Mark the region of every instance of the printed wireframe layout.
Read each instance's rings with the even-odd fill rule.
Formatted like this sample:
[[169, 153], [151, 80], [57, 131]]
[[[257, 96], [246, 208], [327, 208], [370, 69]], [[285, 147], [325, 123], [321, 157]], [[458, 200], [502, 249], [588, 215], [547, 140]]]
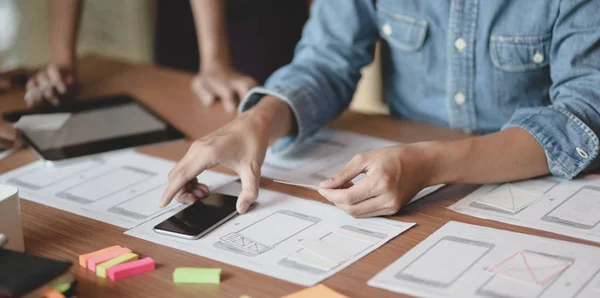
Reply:
[[119, 192], [127, 188], [155, 177], [158, 174], [146, 170], [131, 166], [123, 166], [92, 177], [57, 193], [56, 197], [68, 200], [82, 204], [88, 204], [96, 202], [111, 195]]
[[13, 178], [8, 179], [7, 183], [33, 191], [45, 189], [54, 185], [67, 179], [73, 178], [91, 169], [100, 166], [106, 162], [100, 158], [91, 158], [85, 160], [69, 162], [65, 162], [55, 165], [48, 165], [40, 162], [39, 166]]
[[319, 218], [287, 210], [281, 210], [271, 214], [236, 232], [228, 234], [220, 238], [220, 241], [214, 244], [215, 247], [247, 256], [257, 256], [273, 248], [278, 244], [300, 233], [321, 221]]
[[[149, 202], [149, 198], [161, 198], [161, 197], [166, 185], [159, 185], [147, 191], [137, 194], [115, 206], [111, 207], [106, 211], [123, 216], [129, 217], [137, 220], [141, 220], [154, 217], [169, 210], [171, 208], [160, 208], [157, 201]], [[175, 205], [174, 201], [169, 205]]]
[[315, 161], [319, 161], [319, 163], [326, 163], [333, 159], [338, 157], [338, 155], [341, 151], [346, 149], [347, 145], [336, 141], [317, 137], [311, 147], [305, 148], [293, 156], [288, 156], [284, 159], [280, 159], [272, 155], [268, 154], [263, 163], [263, 167], [271, 170], [282, 171], [286, 171], [297, 170], [307, 164], [307, 160]]
[[[341, 250], [347, 251], [354, 257], [358, 256], [373, 247], [378, 245], [381, 241], [385, 240], [388, 235], [384, 233], [375, 232], [354, 226], [346, 225], [341, 227], [336, 231], [327, 233], [321, 237], [319, 239]], [[292, 253], [293, 256], [288, 256], [278, 262], [279, 265], [288, 268], [301, 271], [312, 274], [319, 275], [326, 274], [330, 271], [335, 269], [344, 263], [336, 263], [328, 262], [321, 257], [315, 256], [315, 254], [302, 247]], [[345, 233], [342, 231], [348, 231], [352, 234], [364, 235], [362, 238], [370, 238], [367, 241], [348, 236], [349, 233]]]
[[585, 185], [570, 196], [542, 217], [541, 220], [555, 223], [581, 229], [591, 229], [597, 226], [600, 221], [600, 187], [589, 185]]
[[476, 208], [494, 212], [512, 215], [518, 214], [530, 206], [541, 200], [548, 198], [548, 193], [554, 188], [559, 185], [561, 181], [552, 177], [548, 177], [543, 179], [514, 182], [500, 184], [492, 188], [486, 193], [480, 195], [478, 199], [470, 203], [469, 206]]
[[[493, 275], [482, 284], [476, 292], [477, 296], [496, 298], [532, 298], [541, 297], [546, 291], [569, 267], [575, 260], [571, 257], [553, 255], [535, 251], [526, 250], [518, 252], [503, 260], [489, 271], [495, 271]], [[535, 262], [535, 257], [548, 259], [541, 262]], [[504, 267], [499, 271], [494, 269]]]
[[[438, 288], [445, 288], [449, 287], [495, 247], [495, 244], [458, 237], [452, 236], [445, 236], [429, 248], [401, 270], [393, 276], [397, 279], [419, 284], [424, 286]], [[446, 269], [432, 272], [429, 267], [428, 264], [436, 264]], [[448, 258], [449, 255], [461, 257], [454, 257]]]

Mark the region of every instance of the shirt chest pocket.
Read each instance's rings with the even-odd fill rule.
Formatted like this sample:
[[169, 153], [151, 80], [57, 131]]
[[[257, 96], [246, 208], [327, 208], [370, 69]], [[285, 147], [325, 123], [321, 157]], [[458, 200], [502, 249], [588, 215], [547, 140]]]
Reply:
[[493, 76], [494, 96], [499, 111], [507, 118], [511, 117], [515, 110], [522, 107], [532, 107], [545, 105], [549, 104], [549, 88], [551, 84], [549, 61], [549, 57], [551, 42], [551, 34], [541, 36], [492, 36], [490, 40], [490, 56], [494, 66]]
[[389, 85], [393, 85], [400, 89], [405, 89], [410, 88], [416, 97], [425, 97], [427, 92], [425, 76], [425, 54], [423, 50], [423, 46], [426, 40], [428, 29], [428, 22], [422, 19], [397, 12], [399, 7], [392, 9], [378, 4], [377, 11], [379, 33], [382, 39], [381, 46], [381, 55], [383, 79], [384, 86]]
[[378, 9], [378, 16], [380, 35], [392, 46], [400, 50], [408, 52], [413, 52], [418, 50], [423, 46], [427, 32], [428, 25], [427, 21], [401, 14], [393, 12], [386, 8], [379, 6]]

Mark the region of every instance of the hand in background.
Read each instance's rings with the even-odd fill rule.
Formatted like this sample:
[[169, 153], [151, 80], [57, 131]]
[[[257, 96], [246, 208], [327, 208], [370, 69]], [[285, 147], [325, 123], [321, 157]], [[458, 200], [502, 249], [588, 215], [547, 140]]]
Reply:
[[64, 99], [75, 94], [77, 89], [77, 82], [75, 72], [72, 68], [60, 68], [55, 65], [49, 65], [39, 71], [28, 80], [26, 87], [25, 101], [28, 107], [32, 107], [42, 105], [46, 103], [56, 106]]
[[205, 106], [213, 104], [215, 100], [220, 99], [223, 106], [227, 112], [234, 112], [239, 102], [246, 94], [249, 90], [258, 85], [254, 79], [238, 71], [231, 67], [218, 65], [204, 68], [196, 75], [192, 82], [191, 86], [192, 90]]
[[12, 123], [5, 122], [1, 120], [0, 121], [0, 150], [11, 148], [15, 147], [18, 143], [19, 141], [17, 137], [17, 133], [16, 129]]

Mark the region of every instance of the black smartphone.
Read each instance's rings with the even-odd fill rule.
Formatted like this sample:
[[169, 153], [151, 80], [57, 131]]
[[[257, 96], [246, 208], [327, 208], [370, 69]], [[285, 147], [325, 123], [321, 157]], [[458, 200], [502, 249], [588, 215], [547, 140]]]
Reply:
[[230, 219], [237, 215], [236, 206], [237, 197], [218, 193], [211, 193], [206, 197], [189, 206], [178, 213], [167, 219], [154, 227], [154, 231], [157, 233], [189, 239], [197, 239], [205, 235]]

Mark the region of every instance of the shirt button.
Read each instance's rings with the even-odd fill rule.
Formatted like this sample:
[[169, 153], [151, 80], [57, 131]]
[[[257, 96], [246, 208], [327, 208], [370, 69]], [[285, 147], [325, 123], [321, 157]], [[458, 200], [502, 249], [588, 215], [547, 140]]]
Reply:
[[383, 33], [388, 36], [390, 36], [392, 33], [392, 29], [391, 25], [386, 23], [382, 27]]
[[466, 42], [463, 38], [459, 38], [455, 40], [454, 44], [456, 49], [462, 52], [466, 47]]
[[587, 152], [581, 148], [580, 147], [576, 147], [576, 150], [577, 152], [582, 158], [587, 159], [589, 156]]
[[533, 62], [537, 64], [544, 62], [545, 58], [543, 54], [542, 54], [538, 51], [537, 50], [533, 57]]
[[462, 105], [466, 102], [466, 98], [464, 94], [461, 92], [459, 92], [454, 95], [454, 100], [457, 105]]

